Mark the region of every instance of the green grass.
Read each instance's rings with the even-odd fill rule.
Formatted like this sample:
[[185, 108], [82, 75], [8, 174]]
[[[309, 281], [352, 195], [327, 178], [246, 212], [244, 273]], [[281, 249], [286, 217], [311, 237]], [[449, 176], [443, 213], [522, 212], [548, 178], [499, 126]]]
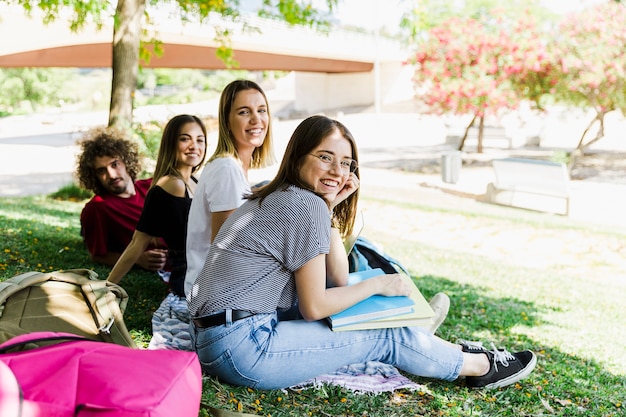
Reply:
[[55, 192], [49, 195], [49, 197], [56, 200], [81, 202], [79, 201], [90, 199], [93, 195], [93, 193], [75, 184], [68, 184]]
[[[478, 254], [452, 247], [445, 249], [411, 238], [387, 228], [377, 228], [369, 220], [366, 237], [380, 244], [409, 268], [427, 298], [442, 290], [451, 296], [452, 306], [449, 316], [440, 329], [441, 336], [450, 340], [461, 338], [496, 342], [512, 350], [531, 348], [537, 353], [539, 361], [536, 369], [529, 378], [516, 385], [500, 390], [469, 390], [461, 384], [414, 378], [423, 388], [417, 392], [403, 391], [380, 395], [356, 395], [344, 389], [329, 386], [319, 389], [260, 391], [221, 384], [211, 378], [205, 378], [201, 415], [207, 415], [212, 407], [269, 416], [542, 416], [626, 416], [626, 366], [624, 362], [626, 331], [623, 317], [624, 279], [615, 278], [619, 273], [607, 274], [608, 266], [600, 262], [596, 269], [572, 268], [558, 264], [545, 267], [525, 266], [493, 257], [488, 253]], [[109, 269], [92, 263], [79, 236], [79, 213], [85, 201], [61, 201], [46, 197], [0, 198], [0, 234], [2, 238], [0, 257], [0, 280], [31, 270], [46, 271], [81, 267], [92, 268], [104, 279]], [[461, 219], [468, 225], [487, 224], [498, 229], [527, 230], [568, 234], [567, 238], [604, 239], [626, 238], [620, 231], [571, 223], [563, 218], [534, 215], [520, 216], [518, 211], [501, 210], [480, 214], [464, 208], [445, 209], [396, 201], [363, 198], [366, 205], [384, 205], [389, 210], [421, 220], [436, 213]], [[152, 274], [134, 269], [122, 283], [131, 298], [125, 314], [126, 325], [140, 343], [150, 340], [150, 317], [166, 293], [164, 285]]]
[[[96, 271], [101, 278], [106, 278], [110, 268], [92, 262], [81, 239], [79, 217], [84, 201], [75, 202], [37, 196], [21, 198], [0, 198], [0, 235], [2, 235], [2, 245], [0, 255], [0, 281], [24, 272], [33, 271], [47, 272], [61, 269], [86, 268]], [[125, 279], [123, 286], [129, 294], [129, 301], [125, 314], [125, 323], [138, 342], [149, 341], [151, 328], [151, 316], [167, 293], [166, 285], [153, 274], [134, 268]]]

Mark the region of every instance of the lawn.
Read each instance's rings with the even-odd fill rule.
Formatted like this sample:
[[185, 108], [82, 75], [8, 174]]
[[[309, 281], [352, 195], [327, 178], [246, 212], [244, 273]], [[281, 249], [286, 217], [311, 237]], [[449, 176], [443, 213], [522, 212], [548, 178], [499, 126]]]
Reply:
[[[340, 388], [328, 386], [321, 389], [260, 391], [223, 385], [210, 378], [205, 379], [201, 415], [207, 415], [212, 407], [268, 416], [539, 416], [624, 416], [626, 405], [626, 326], [623, 319], [626, 282], [624, 266], [626, 231], [578, 223], [565, 218], [474, 204], [432, 205], [418, 199], [392, 198], [384, 194], [390, 190], [363, 193], [362, 206], [366, 214], [365, 236], [381, 245], [408, 268], [427, 298], [443, 290], [452, 298], [451, 312], [439, 331], [443, 338], [491, 341], [511, 349], [532, 349], [539, 355], [537, 368], [528, 379], [505, 389], [485, 391], [468, 390], [462, 384], [414, 378], [422, 387], [418, 392], [404, 391], [380, 395], [357, 395]], [[104, 279], [109, 270], [91, 262], [79, 236], [79, 215], [83, 202], [59, 201], [41, 196], [18, 198], [0, 198], [0, 280], [29, 270], [47, 271], [80, 267], [92, 268]], [[166, 287], [152, 274], [135, 270], [122, 282], [130, 297], [125, 317], [127, 326], [140, 345], [149, 340], [151, 314], [166, 294]]]

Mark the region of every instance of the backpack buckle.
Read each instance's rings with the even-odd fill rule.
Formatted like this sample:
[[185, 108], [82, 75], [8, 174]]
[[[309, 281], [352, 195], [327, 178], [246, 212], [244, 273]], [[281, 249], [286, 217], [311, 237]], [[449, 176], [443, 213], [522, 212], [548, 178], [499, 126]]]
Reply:
[[105, 324], [98, 329], [100, 333], [109, 334], [110, 334], [110, 328], [113, 326], [114, 322], [114, 318], [112, 317], [109, 322]]

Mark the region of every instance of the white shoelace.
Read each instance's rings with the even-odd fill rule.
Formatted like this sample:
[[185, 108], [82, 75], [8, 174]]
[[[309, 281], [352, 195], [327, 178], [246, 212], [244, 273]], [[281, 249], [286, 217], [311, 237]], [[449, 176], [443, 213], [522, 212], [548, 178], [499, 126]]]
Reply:
[[465, 345], [465, 347], [468, 351], [472, 353], [477, 352], [482, 352], [486, 351], [482, 343], [478, 341], [469, 341], [461, 339], [459, 342], [460, 344]]
[[500, 363], [505, 367], [509, 367], [509, 361], [515, 360], [515, 356], [513, 355], [505, 349], [500, 350], [496, 348], [492, 341], [491, 346], [492, 344], [493, 351], [490, 352], [494, 355], [493, 357], [493, 361], [496, 372], [498, 371], [498, 363]]

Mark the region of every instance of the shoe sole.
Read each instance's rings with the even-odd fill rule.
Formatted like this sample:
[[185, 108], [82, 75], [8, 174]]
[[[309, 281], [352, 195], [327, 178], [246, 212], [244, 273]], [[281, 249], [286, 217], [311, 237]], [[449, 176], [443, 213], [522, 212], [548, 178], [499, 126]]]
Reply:
[[482, 387], [476, 387], [482, 389], [490, 389], [501, 388], [512, 384], [529, 376], [534, 369], [536, 365], [537, 361], [536, 355], [533, 353], [532, 359], [527, 366], [518, 373], [490, 384], [488, 384]]

